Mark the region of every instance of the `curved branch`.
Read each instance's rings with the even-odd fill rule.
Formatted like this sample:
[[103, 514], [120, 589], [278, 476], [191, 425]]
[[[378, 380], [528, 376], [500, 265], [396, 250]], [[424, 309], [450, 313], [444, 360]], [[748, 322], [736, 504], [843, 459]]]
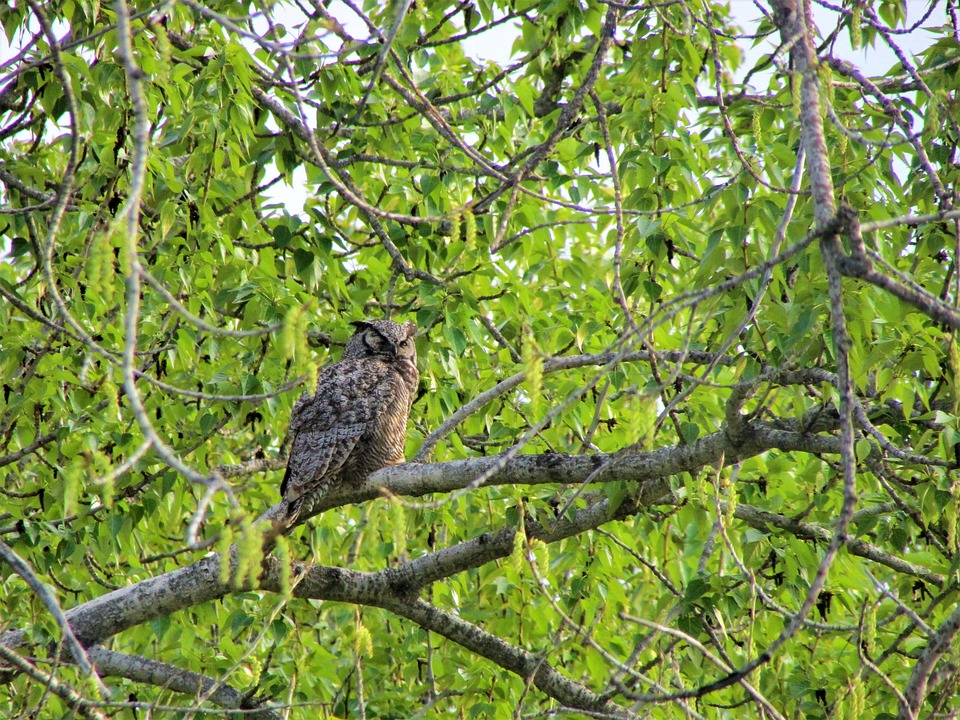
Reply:
[[512, 672], [529, 681], [542, 692], [569, 707], [603, 713], [603, 717], [617, 718], [634, 716], [586, 687], [563, 676], [541, 657], [516, 647], [470, 623], [419, 598], [415, 601], [394, 602], [384, 606], [388, 610], [448, 639]]
[[[218, 683], [215, 679], [202, 674], [180, 669], [168, 664], [133, 655], [108, 650], [101, 647], [93, 647], [88, 654], [102, 677], [121, 677], [189, 695], [198, 696], [206, 693]], [[253, 710], [263, 707], [234, 688], [220, 685], [207, 699], [220, 707], [248, 710]], [[271, 709], [264, 708], [257, 712], [246, 712], [243, 717], [258, 720], [274, 720], [280, 717], [279, 713]]]
[[[511, 554], [516, 528], [506, 527], [399, 565], [372, 573], [341, 568], [297, 565], [302, 574], [294, 591], [297, 596], [370, 605], [386, 609], [438, 633], [522, 676], [551, 697], [573, 707], [617, 714], [623, 712], [592, 691], [564, 677], [541, 659], [416, 598], [417, 591], [437, 580]], [[528, 519], [526, 535], [551, 543], [637, 512], [643, 507], [671, 499], [667, 476], [700, 468], [723, 456], [729, 461], [746, 458], [773, 448], [801, 450], [816, 453], [840, 453], [840, 443], [836, 438], [785, 431], [758, 424], [746, 424], [734, 443], [723, 429], [689, 445], [664, 448], [647, 453], [626, 452], [616, 455], [576, 456], [550, 455], [514, 457], [485, 484], [577, 483], [595, 473], [597, 482], [645, 480], [636, 497], [613, 508], [606, 498], [578, 511], [574, 518], [562, 517], [547, 526]], [[220, 557], [212, 554], [191, 565], [110, 593], [70, 610], [66, 615], [79, 640], [89, 647], [138, 624], [236, 592], [236, 588], [220, 580]], [[377, 472], [359, 489], [326, 498], [324, 508], [375, 498], [386, 489], [393, 493], [413, 496], [467, 487], [498, 458], [482, 458], [429, 465], [404, 464]], [[829, 531], [738, 505], [737, 516], [762, 528], [771, 523], [806, 539], [829, 540]], [[890, 557], [864, 542], [852, 541], [848, 547], [852, 552], [940, 586], [943, 578]], [[280, 560], [266, 558], [260, 590], [280, 591]], [[134, 664], [127, 670], [154, 677], [171, 677], [169, 668]], [[20, 630], [0, 637], [9, 648], [20, 644], [25, 637]], [[204, 681], [198, 676], [183, 674], [178, 680], [184, 688]], [[102, 656], [124, 668], [117, 657]]]
[[[666, 478], [677, 473], [693, 471], [716, 462], [722, 455], [730, 463], [773, 449], [801, 451], [816, 454], [839, 454], [841, 444], [834, 438], [780, 430], [758, 424], [746, 426], [733, 443], [723, 430], [707, 435], [688, 445], [667, 447], [648, 452], [626, 451], [616, 455], [567, 456], [554, 454], [517, 456], [506, 461], [501, 469], [482, 484], [491, 485], [579, 484], [594, 473], [594, 482], [660, 480], [643, 486], [636, 501], [639, 507], [661, 502], [668, 496]], [[185, 608], [220, 598], [232, 591], [233, 586], [220, 580], [220, 556], [210, 554], [193, 564], [112, 592], [72, 608], [66, 615], [78, 638], [86, 646], [96, 644], [126, 629]], [[503, 460], [493, 457], [424, 465], [409, 463], [377, 471], [360, 488], [325, 496], [312, 514], [334, 507], [373, 499], [385, 492], [413, 497], [465, 488]], [[365, 586], [339, 586], [348, 578], [360, 578], [362, 574], [331, 568], [338, 575], [329, 599], [367, 603], [373, 591]], [[0, 636], [0, 642], [14, 648], [24, 641], [23, 631], [12, 631]], [[548, 532], [561, 534], [566, 526], [558, 521]], [[280, 502], [263, 515], [268, 519], [283, 506]], [[605, 512], [601, 506], [595, 512]]]
[[83, 647], [73, 632], [69, 623], [63, 612], [49, 588], [42, 583], [29, 565], [18, 556], [7, 544], [0, 540], [0, 559], [7, 563], [14, 572], [22, 578], [41, 601], [51, 614], [61, 630], [65, 644], [72, 658], [85, 674], [93, 678], [102, 694], [107, 695], [106, 689], [99, 680]]
[[52, 675], [41, 670], [33, 664], [2, 644], [0, 644], [0, 659], [12, 667], [34, 679], [44, 686], [67, 703], [72, 709], [83, 717], [95, 720], [106, 720], [106, 716], [97, 709], [94, 701], [87, 699], [68, 684], [62, 682]]
[[904, 694], [910, 706], [910, 715], [901, 708], [898, 718], [905, 720], [912, 720], [917, 717], [920, 708], [926, 695], [927, 686], [935, 665], [941, 656], [950, 649], [951, 642], [960, 629], [960, 608], [954, 610], [948, 618], [934, 634], [927, 646], [920, 655], [905, 689]]
[[[611, 717], [631, 717], [626, 712], [602, 696], [563, 676], [541, 657], [510, 644], [500, 638], [411, 594], [386, 591], [386, 583], [372, 581], [379, 573], [362, 573], [327, 567], [312, 568], [298, 583], [294, 591], [295, 596], [317, 599], [340, 599], [380, 607], [414, 622], [422, 628], [436, 633], [526, 679], [547, 695], [570, 707], [602, 712]], [[278, 562], [271, 558], [263, 582], [270, 589], [280, 589]]]

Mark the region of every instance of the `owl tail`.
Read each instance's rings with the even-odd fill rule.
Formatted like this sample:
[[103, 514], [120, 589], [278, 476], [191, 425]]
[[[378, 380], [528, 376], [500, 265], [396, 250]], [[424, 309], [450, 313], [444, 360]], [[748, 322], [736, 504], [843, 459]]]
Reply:
[[291, 529], [297, 525], [302, 512], [305, 496], [301, 496], [287, 501], [287, 506], [284, 511], [282, 517], [283, 522], [287, 530]]
[[284, 514], [284, 520], [287, 530], [303, 522], [314, 514], [314, 510], [325, 495], [327, 488], [323, 487], [303, 494], [298, 497], [286, 501], [288, 504]]

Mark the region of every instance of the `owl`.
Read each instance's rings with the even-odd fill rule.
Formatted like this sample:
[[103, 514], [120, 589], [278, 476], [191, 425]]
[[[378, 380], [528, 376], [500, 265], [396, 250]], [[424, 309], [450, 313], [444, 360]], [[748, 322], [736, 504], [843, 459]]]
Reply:
[[341, 360], [321, 372], [314, 395], [304, 393], [293, 408], [290, 430], [293, 440], [285, 474], [281, 486], [281, 495], [288, 504], [285, 519], [292, 526], [300, 516], [307, 516], [326, 493], [340, 486], [359, 483], [374, 471], [403, 461], [406, 426], [410, 409], [416, 395], [419, 378], [414, 340], [416, 325], [410, 321], [400, 324], [387, 320], [366, 320], [352, 323], [357, 329], [347, 343]]

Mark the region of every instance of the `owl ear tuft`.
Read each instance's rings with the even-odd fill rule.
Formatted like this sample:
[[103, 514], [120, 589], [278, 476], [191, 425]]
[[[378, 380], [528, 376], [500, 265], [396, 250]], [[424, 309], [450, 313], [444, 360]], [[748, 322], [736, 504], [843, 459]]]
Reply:
[[368, 328], [372, 326], [368, 321], [362, 320], [357, 320], [355, 321], [351, 321], [349, 324], [353, 326], [357, 331], [364, 328]]

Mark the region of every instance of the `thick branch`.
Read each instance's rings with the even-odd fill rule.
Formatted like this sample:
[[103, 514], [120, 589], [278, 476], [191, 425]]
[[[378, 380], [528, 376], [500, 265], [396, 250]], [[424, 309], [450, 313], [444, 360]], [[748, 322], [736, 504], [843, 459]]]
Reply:
[[[176, 692], [198, 697], [211, 693], [206, 699], [220, 707], [252, 710], [260, 707], [258, 703], [247, 698], [244, 694], [229, 686], [220, 685], [210, 692], [217, 684], [217, 680], [201, 674], [180, 669], [168, 664], [155, 661], [142, 657], [107, 650], [101, 647], [93, 647], [88, 654], [102, 677], [122, 677], [139, 682], [153, 685]], [[242, 717], [257, 720], [270, 720], [281, 717], [277, 712], [267, 709], [257, 712], [247, 713]]]
[[694, 471], [714, 463], [723, 455], [728, 464], [774, 449], [786, 452], [795, 451], [817, 454], [839, 454], [840, 443], [832, 437], [778, 429], [765, 424], [747, 425], [734, 441], [723, 430], [706, 435], [687, 445], [670, 446], [647, 452], [628, 450], [612, 455], [598, 454], [573, 456], [560, 454], [522, 455], [511, 458], [497, 473], [476, 486], [474, 480], [502, 461], [496, 456], [422, 465], [407, 463], [376, 471], [360, 488], [329, 494], [318, 503], [315, 512], [376, 498], [385, 489], [391, 493], [411, 497], [454, 491], [471, 486], [480, 487], [506, 485], [579, 484], [595, 472], [592, 482], [643, 481]]
[[[516, 528], [505, 527], [394, 567], [371, 573], [318, 565], [305, 570], [294, 591], [297, 596], [381, 607], [409, 619], [530, 680], [537, 688], [566, 705], [616, 714], [623, 712], [586, 688], [566, 678], [536, 656], [417, 599], [417, 593], [427, 584], [511, 554]], [[548, 455], [515, 457], [486, 484], [579, 483], [594, 473], [597, 481], [645, 480], [637, 497], [612, 508], [606, 499], [546, 525], [528, 519], [526, 535], [550, 543], [630, 515], [649, 505], [669, 499], [668, 475], [696, 470], [725, 456], [731, 462], [775, 448], [837, 454], [840, 444], [835, 438], [773, 429], [764, 425], [746, 424], [734, 442], [724, 430], [713, 433], [689, 445], [666, 448], [647, 453], [626, 451], [617, 455], [579, 456]], [[67, 616], [79, 639], [89, 646], [135, 625], [229, 594], [234, 588], [219, 581], [219, 556], [211, 555], [188, 567], [113, 592], [71, 610]], [[429, 465], [405, 464], [378, 472], [359, 490], [326, 499], [329, 507], [376, 497], [383, 487], [402, 495], [421, 495], [466, 487], [497, 458], [485, 458]], [[192, 693], [210, 679], [189, 673], [173, 674], [168, 666], [119, 662], [117, 656], [94, 657], [97, 668], [141, 680], [164, 677], [173, 689]], [[740, 506], [736, 515], [753, 524], [778, 526], [806, 539], [828, 540], [831, 533], [818, 527]], [[944, 579], [879, 552], [867, 543], [852, 541], [849, 551], [940, 586]], [[279, 559], [266, 559], [261, 590], [280, 591]], [[22, 642], [23, 634], [17, 631], [2, 638], [7, 646]], [[233, 696], [222, 696], [224, 706], [236, 707]]]
[[514, 673], [525, 679], [532, 680], [532, 684], [547, 695], [556, 699], [565, 706], [604, 713], [603, 717], [630, 717], [630, 715], [602, 696], [560, 674], [543, 658], [516, 647], [470, 623], [438, 608], [423, 600], [392, 602], [386, 609], [446, 638]]
[[0, 659], [6, 664], [30, 677], [66, 702], [73, 710], [83, 717], [98, 720], [106, 720], [106, 716], [96, 708], [93, 701], [86, 698], [75, 690], [71, 685], [61, 682], [53, 675], [42, 670], [4, 645], [0, 645]]
[[[106, 594], [76, 607], [66, 613], [76, 635], [85, 646], [97, 644], [122, 631], [160, 617], [222, 597], [230, 592], [230, 585], [221, 582], [219, 576], [219, 556], [210, 555], [190, 565]], [[10, 644], [8, 637], [11, 633], [0, 637], [3, 644]]]
[[912, 720], [918, 716], [919, 711], [927, 692], [927, 686], [936, 663], [943, 654], [948, 651], [953, 639], [960, 630], [960, 608], [957, 608], [934, 634], [926, 648], [922, 652], [904, 692], [910, 707], [911, 714], [907, 714], [902, 707], [898, 718], [904, 720]]
[[[662, 448], [649, 452], [626, 451], [617, 455], [530, 455], [511, 458], [498, 473], [485, 481], [485, 485], [579, 484], [596, 472], [595, 483], [626, 480], [647, 481], [696, 470], [716, 462], [722, 455], [731, 463], [774, 449], [824, 454], [839, 453], [839, 442], [830, 437], [774, 429], [758, 423], [747, 427], [733, 443], [722, 430], [703, 437], [691, 444]], [[231, 591], [231, 586], [220, 581], [218, 556], [208, 556], [191, 565], [112, 592], [76, 607], [65, 613], [80, 642], [89, 647], [125, 630], [176, 611], [222, 597]], [[359, 489], [326, 496], [314, 512], [378, 497], [386, 489], [391, 493], [413, 497], [465, 488], [500, 460], [494, 457], [425, 465], [405, 464], [377, 471]], [[661, 484], [656, 483], [643, 490], [643, 502], [649, 504], [663, 499], [666, 494]], [[23, 642], [23, 631], [12, 631], [0, 637], [0, 641], [12, 647]], [[345, 600], [364, 602], [363, 598], [343, 596]]]

